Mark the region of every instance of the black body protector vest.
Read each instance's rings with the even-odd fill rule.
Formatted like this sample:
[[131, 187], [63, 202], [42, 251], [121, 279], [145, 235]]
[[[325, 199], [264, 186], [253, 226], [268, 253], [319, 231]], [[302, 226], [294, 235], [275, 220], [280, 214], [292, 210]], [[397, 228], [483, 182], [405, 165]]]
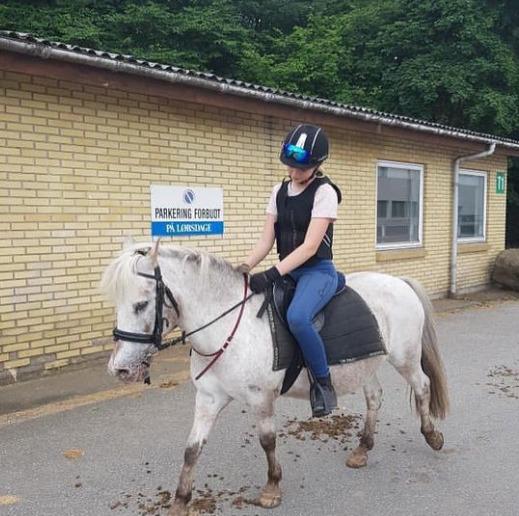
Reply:
[[[289, 181], [284, 180], [276, 196], [277, 218], [275, 225], [275, 231], [277, 250], [280, 260], [284, 259], [288, 255], [303, 243], [309, 226], [316, 192], [321, 185], [326, 183], [331, 185], [337, 193], [339, 204], [342, 199], [341, 191], [330, 179], [318, 172], [314, 180], [307, 186], [303, 192], [295, 196], [288, 196], [288, 187]], [[332, 259], [333, 229], [334, 224], [330, 223], [316, 254], [300, 266], [313, 265], [322, 259]]]

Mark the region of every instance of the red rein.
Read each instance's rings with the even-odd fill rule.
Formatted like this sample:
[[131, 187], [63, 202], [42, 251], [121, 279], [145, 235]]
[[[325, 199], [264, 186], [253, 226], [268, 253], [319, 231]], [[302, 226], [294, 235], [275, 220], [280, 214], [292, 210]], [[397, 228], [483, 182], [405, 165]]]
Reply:
[[244, 274], [244, 298], [239, 312], [238, 317], [232, 331], [225, 341], [222, 347], [213, 353], [207, 354], [202, 353], [198, 351], [192, 346], [193, 351], [194, 351], [199, 355], [205, 357], [214, 357], [210, 362], [195, 378], [196, 381], [201, 378], [214, 364], [222, 355], [227, 348], [231, 342], [240, 323], [244, 309], [247, 295], [248, 287], [247, 275]]

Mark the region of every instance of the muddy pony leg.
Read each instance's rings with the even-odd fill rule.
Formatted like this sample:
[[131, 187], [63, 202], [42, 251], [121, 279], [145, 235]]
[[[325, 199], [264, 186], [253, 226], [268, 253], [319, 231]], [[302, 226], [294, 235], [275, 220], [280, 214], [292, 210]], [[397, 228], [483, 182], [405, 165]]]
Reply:
[[212, 427], [218, 415], [225, 406], [229, 403], [230, 399], [227, 395], [223, 394], [206, 393], [198, 391], [196, 397], [195, 411], [193, 425], [186, 446], [184, 457], [184, 462], [175, 495], [174, 501], [168, 514], [170, 516], [188, 516], [188, 511], [187, 506], [192, 496], [192, 490], [195, 466], [198, 458], [206, 441]]
[[269, 396], [269, 399], [255, 408], [258, 419], [259, 437], [261, 445], [266, 455], [268, 466], [268, 472], [267, 483], [262, 490], [257, 502], [262, 508], [270, 508], [277, 507], [281, 502], [281, 490], [279, 484], [282, 477], [282, 472], [281, 467], [277, 460], [275, 455], [276, 441], [276, 434], [273, 416], [274, 412], [274, 396]]
[[431, 395], [430, 388], [430, 383], [429, 379], [420, 369], [409, 381], [415, 393], [416, 405], [420, 414], [421, 422], [421, 431], [428, 445], [434, 450], [441, 450], [444, 444], [444, 438], [442, 432], [436, 430], [433, 424], [430, 413], [430, 399]]
[[382, 389], [378, 381], [377, 377], [374, 375], [363, 387], [367, 405], [367, 410], [364, 427], [359, 444], [351, 453], [346, 460], [346, 466], [353, 468], [358, 468], [366, 466], [368, 456], [367, 452], [373, 448], [374, 444], [374, 435], [376, 424], [378, 410], [381, 405]]
[[414, 392], [417, 409], [420, 415], [421, 421], [421, 431], [428, 445], [434, 450], [441, 450], [444, 444], [444, 438], [442, 432], [436, 430], [433, 424], [430, 412], [431, 400], [431, 394], [430, 381], [427, 375], [422, 370], [420, 362], [411, 370], [408, 368], [397, 368], [408, 382]]

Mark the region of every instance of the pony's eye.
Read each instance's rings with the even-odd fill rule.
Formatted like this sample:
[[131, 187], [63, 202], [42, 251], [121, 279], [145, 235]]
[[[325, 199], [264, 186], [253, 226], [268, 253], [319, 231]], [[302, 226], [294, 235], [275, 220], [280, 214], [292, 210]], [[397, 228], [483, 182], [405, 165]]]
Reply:
[[134, 304], [133, 309], [134, 309], [134, 313], [137, 314], [145, 309], [149, 302], [148, 301], [145, 301], [141, 302]]

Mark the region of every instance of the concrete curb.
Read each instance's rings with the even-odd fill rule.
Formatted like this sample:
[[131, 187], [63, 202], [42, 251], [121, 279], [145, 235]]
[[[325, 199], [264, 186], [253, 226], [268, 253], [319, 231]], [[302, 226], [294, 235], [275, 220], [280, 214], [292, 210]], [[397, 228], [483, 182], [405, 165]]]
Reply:
[[0, 415], [0, 428], [10, 425], [49, 415], [63, 412], [87, 405], [128, 396], [139, 396], [144, 392], [151, 389], [168, 388], [172, 388], [179, 384], [184, 382], [190, 378], [189, 371], [183, 371], [163, 378], [162, 376], [159, 382], [149, 386], [142, 384], [135, 384], [122, 386], [118, 388], [103, 391], [83, 396], [75, 396], [69, 399], [57, 402], [45, 404], [38, 407], [6, 414]]

